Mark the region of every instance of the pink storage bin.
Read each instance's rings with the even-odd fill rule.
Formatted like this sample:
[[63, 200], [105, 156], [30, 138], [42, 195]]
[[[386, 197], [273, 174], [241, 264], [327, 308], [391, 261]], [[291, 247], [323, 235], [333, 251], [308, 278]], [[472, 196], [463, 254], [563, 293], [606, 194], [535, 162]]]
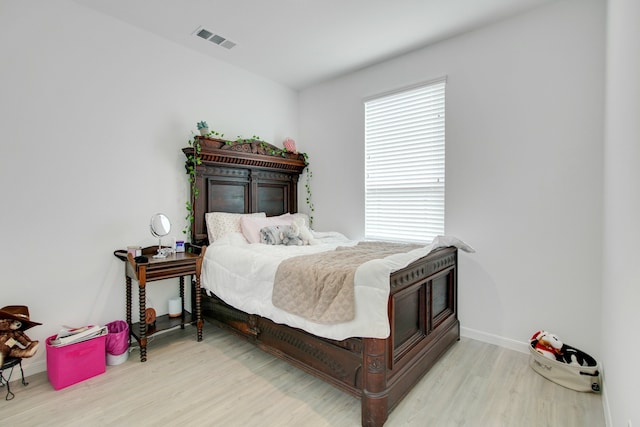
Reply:
[[47, 372], [49, 380], [55, 390], [59, 390], [103, 373], [106, 371], [105, 349], [106, 335], [104, 335], [81, 342], [59, 347], [50, 346], [50, 341], [55, 339], [55, 335], [46, 339], [46, 348]]

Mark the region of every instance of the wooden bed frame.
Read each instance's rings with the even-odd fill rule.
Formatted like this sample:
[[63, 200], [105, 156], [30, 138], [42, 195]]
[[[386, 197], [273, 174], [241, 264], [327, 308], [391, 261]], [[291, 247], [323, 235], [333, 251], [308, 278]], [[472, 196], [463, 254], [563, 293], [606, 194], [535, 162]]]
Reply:
[[[450, 247], [437, 250], [391, 275], [388, 311], [391, 328], [390, 337], [383, 339], [353, 337], [342, 341], [330, 340], [235, 309], [214, 296], [202, 294], [202, 314], [205, 319], [246, 339], [264, 350], [308, 372], [361, 399], [362, 426], [382, 426], [389, 413], [434, 364], [459, 338], [460, 327], [457, 317], [457, 248]], [[287, 152], [284, 157], [276, 147], [261, 142], [231, 143], [197, 136], [195, 143], [201, 146], [201, 164], [196, 166], [196, 185], [199, 191], [198, 198], [192, 198], [195, 214], [191, 238], [196, 245], [208, 243], [204, 213], [216, 211], [241, 213], [266, 212], [268, 216], [297, 211], [297, 183], [305, 165], [304, 156]], [[188, 159], [193, 156], [194, 148], [189, 146], [183, 150]]]

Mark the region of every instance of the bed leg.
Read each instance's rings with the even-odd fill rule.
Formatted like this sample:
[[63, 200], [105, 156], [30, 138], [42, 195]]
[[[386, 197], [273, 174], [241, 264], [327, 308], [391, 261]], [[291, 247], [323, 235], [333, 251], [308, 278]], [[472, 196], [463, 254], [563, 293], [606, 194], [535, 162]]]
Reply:
[[362, 419], [362, 427], [381, 427], [387, 419], [388, 413], [388, 393], [386, 381], [386, 367], [385, 346], [386, 340], [366, 338], [364, 339], [363, 358], [364, 375], [363, 382], [363, 391], [361, 399]]

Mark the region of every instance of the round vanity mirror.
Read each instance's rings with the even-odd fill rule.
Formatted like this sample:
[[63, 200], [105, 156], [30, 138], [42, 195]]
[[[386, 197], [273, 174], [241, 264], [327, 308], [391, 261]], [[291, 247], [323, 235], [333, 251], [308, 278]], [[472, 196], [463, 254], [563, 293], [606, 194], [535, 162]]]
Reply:
[[163, 214], [159, 213], [152, 216], [150, 223], [151, 234], [159, 239], [158, 250], [157, 255], [154, 255], [154, 258], [164, 258], [167, 256], [167, 252], [162, 248], [161, 242], [161, 238], [169, 234], [171, 228], [171, 224], [167, 216]]
[[171, 228], [171, 224], [167, 216], [163, 214], [159, 213], [151, 217], [150, 227], [152, 235], [159, 238], [163, 237], [169, 234]]

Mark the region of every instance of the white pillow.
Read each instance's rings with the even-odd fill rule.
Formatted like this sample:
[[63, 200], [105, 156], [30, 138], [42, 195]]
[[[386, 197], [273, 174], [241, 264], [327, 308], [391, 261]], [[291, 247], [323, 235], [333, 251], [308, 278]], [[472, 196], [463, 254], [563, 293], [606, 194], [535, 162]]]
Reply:
[[255, 217], [243, 216], [240, 220], [241, 229], [243, 234], [249, 243], [260, 243], [261, 241], [260, 231], [262, 228], [281, 225], [291, 225], [293, 222], [293, 215], [288, 213], [275, 217]]
[[209, 242], [211, 243], [230, 232], [235, 232], [242, 233], [240, 222], [242, 217], [266, 217], [266, 213], [262, 212], [245, 214], [220, 212], [210, 212], [205, 214], [205, 218]]
[[310, 217], [308, 214], [304, 213], [295, 213], [290, 215], [294, 218], [303, 218], [304, 220], [304, 224], [307, 228], [311, 229], [310, 221]]

